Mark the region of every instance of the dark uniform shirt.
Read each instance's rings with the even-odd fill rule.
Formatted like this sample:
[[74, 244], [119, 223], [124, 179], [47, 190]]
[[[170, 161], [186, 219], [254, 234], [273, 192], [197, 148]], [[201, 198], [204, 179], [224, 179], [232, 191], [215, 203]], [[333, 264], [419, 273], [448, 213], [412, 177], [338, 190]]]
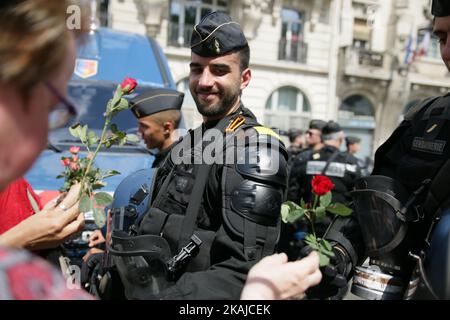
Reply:
[[[212, 164], [197, 218], [195, 232], [203, 242], [199, 253], [174, 285], [158, 294], [158, 298], [165, 299], [239, 299], [249, 269], [264, 255], [273, 253], [276, 241], [279, 235], [280, 209], [287, 183], [287, 155], [284, 148], [284, 154], [277, 152], [276, 156], [280, 156], [280, 167], [273, 177], [255, 174], [258, 182], [254, 182], [252, 177], [238, 168], [237, 164]], [[140, 229], [142, 234], [162, 234], [175, 252], [179, 243], [179, 234], [185, 226], [184, 219], [187, 207], [193, 195], [189, 195], [193, 188], [199, 166], [191, 164], [180, 164], [173, 166], [173, 174], [166, 174], [170, 169], [171, 158], [169, 156], [160, 169], [161, 176], [156, 177], [157, 182], [156, 189], [160, 191], [166, 179], [170, 179], [165, 191], [158, 192], [157, 197], [162, 197], [161, 201], [155, 200], [152, 204], [151, 213], [142, 221]], [[253, 113], [242, 107], [228, 118], [234, 118], [239, 114], [244, 116], [247, 123], [256, 121]], [[162, 230], [155, 230], [153, 220], [166, 219]], [[218, 121], [202, 124], [202, 131], [215, 127]], [[247, 243], [246, 236], [250, 237], [254, 234], [254, 243]], [[263, 255], [266, 243], [270, 243], [268, 251]], [[280, 178], [278, 183], [275, 177], [281, 170]], [[270, 190], [263, 194], [258, 194], [263, 190]], [[256, 130], [252, 127], [244, 130]], [[258, 133], [258, 139], [264, 136]], [[177, 152], [175, 145], [172, 152]], [[256, 250], [248, 251], [253, 246]], [[255, 199], [262, 200], [256, 204]]]
[[[311, 182], [314, 176], [319, 175], [325, 175], [332, 181], [335, 186], [332, 192], [333, 196], [332, 201], [348, 204], [350, 197], [348, 193], [351, 189], [355, 179], [359, 178], [361, 174], [357, 159], [353, 156], [339, 150], [332, 146], [326, 145], [318, 151], [314, 151], [309, 149], [299, 154], [293, 165], [289, 179], [288, 200], [299, 203], [301, 198], [308, 202], [313, 200]], [[330, 161], [326, 171], [322, 172], [328, 161], [334, 154], [334, 159]]]
[[160, 167], [165, 159], [170, 153], [171, 147], [172, 149], [173, 143], [172, 145], [165, 149], [160, 151], [159, 153], [155, 155], [155, 159], [153, 163], [152, 164], [152, 168], [156, 168]]

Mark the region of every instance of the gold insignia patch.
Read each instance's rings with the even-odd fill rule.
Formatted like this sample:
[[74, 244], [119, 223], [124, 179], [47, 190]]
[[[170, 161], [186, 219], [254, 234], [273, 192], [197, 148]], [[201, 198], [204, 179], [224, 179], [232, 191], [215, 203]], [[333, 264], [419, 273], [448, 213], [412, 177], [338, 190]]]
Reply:
[[239, 115], [236, 119], [233, 120], [230, 124], [225, 130], [225, 132], [230, 133], [232, 133], [233, 132], [243, 124], [245, 123], [245, 119], [243, 116]]
[[425, 132], [429, 133], [433, 131], [437, 126], [437, 124], [434, 124]]
[[220, 53], [220, 45], [217, 39], [215, 39], [215, 43], [216, 53], [220, 54], [218, 53]]
[[263, 134], [272, 136], [278, 139], [279, 140], [281, 140], [281, 137], [271, 129], [266, 127], [260, 126], [255, 126], [254, 128], [259, 134]]

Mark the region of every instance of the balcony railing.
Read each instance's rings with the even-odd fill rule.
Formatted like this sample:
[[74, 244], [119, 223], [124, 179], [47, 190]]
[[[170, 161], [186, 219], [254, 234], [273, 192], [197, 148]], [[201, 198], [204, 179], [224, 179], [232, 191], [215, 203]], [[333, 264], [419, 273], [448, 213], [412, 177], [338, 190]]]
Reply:
[[384, 53], [376, 52], [370, 50], [351, 47], [347, 47], [345, 50], [345, 74], [347, 75], [358, 76], [382, 80], [388, 80], [392, 77], [391, 72], [392, 56]]
[[372, 51], [365, 49], [361, 49], [349, 47], [346, 52], [347, 65], [348, 64], [356, 66], [383, 67], [384, 63], [384, 55], [381, 53]]
[[306, 43], [302, 41], [292, 41], [284, 39], [279, 39], [279, 47], [278, 60], [284, 60], [302, 63], [306, 63], [307, 59], [307, 55], [308, 47]]
[[311, 116], [310, 114], [297, 114], [290, 112], [282, 112], [266, 111], [264, 115], [264, 124], [265, 126], [277, 128], [281, 130], [288, 130], [294, 128], [299, 129], [303, 129], [307, 128], [310, 120]]

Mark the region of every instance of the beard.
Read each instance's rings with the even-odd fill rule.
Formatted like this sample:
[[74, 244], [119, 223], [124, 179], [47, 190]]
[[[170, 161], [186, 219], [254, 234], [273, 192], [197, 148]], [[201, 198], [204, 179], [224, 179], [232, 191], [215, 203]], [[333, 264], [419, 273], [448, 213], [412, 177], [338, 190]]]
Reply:
[[[239, 89], [228, 92], [219, 91], [217, 94], [219, 101], [218, 103], [211, 105], [203, 101], [195, 94], [192, 95], [195, 102], [198, 110], [201, 115], [205, 117], [213, 117], [222, 116], [226, 114], [234, 105], [240, 94], [240, 90]], [[201, 93], [206, 93], [209, 91], [201, 91]]]

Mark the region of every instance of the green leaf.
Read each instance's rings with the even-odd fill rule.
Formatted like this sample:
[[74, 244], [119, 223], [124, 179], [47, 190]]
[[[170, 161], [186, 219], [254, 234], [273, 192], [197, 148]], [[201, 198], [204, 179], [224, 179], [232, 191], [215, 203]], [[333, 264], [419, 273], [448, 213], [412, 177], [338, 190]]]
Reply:
[[140, 140], [140, 139], [137, 135], [133, 134], [127, 134], [126, 137], [127, 141], [134, 142], [139, 142]]
[[319, 254], [319, 266], [322, 267], [327, 266], [330, 262], [330, 258], [326, 255], [320, 252], [318, 252]]
[[106, 219], [105, 215], [104, 210], [103, 210], [99, 208], [94, 208], [93, 213], [94, 218], [95, 222], [96, 225], [100, 228], [101, 228], [105, 225], [106, 221]]
[[326, 207], [330, 205], [332, 198], [332, 194], [333, 193], [329, 192], [324, 195], [320, 197], [320, 206], [322, 207]]
[[288, 223], [288, 221], [290, 210], [290, 206], [285, 203], [284, 202], [281, 206], [281, 216], [282, 220], [284, 223]]
[[121, 98], [118, 104], [117, 103], [117, 107], [116, 105], [114, 109], [116, 111], [120, 111], [125, 110], [129, 108], [129, 104], [128, 100], [127, 100], [123, 98]]
[[291, 210], [295, 210], [300, 208], [300, 206], [294, 202], [292, 201], [287, 201], [283, 203], [287, 205], [288, 205], [290, 209]]
[[114, 170], [111, 170], [107, 171], [105, 175], [104, 174], [102, 178], [107, 178], [113, 176], [122, 174], [118, 171]]
[[347, 216], [351, 215], [352, 211], [353, 210], [340, 203], [336, 203], [332, 205], [331, 205], [326, 208], [327, 211], [336, 215], [343, 216]]
[[97, 204], [101, 206], [106, 206], [110, 204], [113, 200], [113, 197], [107, 193], [103, 192], [99, 192], [94, 195], [94, 198]]
[[80, 139], [83, 143], [87, 143], [87, 134], [88, 126], [86, 125], [82, 127], [80, 134]]
[[332, 247], [330, 243], [324, 239], [321, 239], [320, 244], [323, 245], [324, 248], [329, 251], [332, 252]]
[[79, 205], [79, 208], [80, 212], [85, 213], [92, 211], [93, 208], [93, 204], [90, 198], [87, 194], [83, 194], [81, 197]]
[[315, 216], [317, 220], [321, 220], [325, 218], [326, 214], [326, 208], [321, 206], [315, 209]]
[[304, 216], [305, 210], [301, 208], [291, 211], [290, 212], [287, 220], [288, 220], [289, 223], [292, 223], [299, 219], [300, 219]]
[[306, 204], [303, 198], [301, 198], [301, 200], [300, 204], [302, 208], [305, 208], [306, 206]]
[[320, 247], [316, 237], [315, 236], [311, 234], [307, 234], [305, 237], [305, 243], [306, 243], [314, 250], [319, 252]]
[[99, 182], [96, 182], [92, 184], [92, 188], [93, 190], [97, 190], [102, 188], [106, 186], [106, 183], [101, 181], [97, 181]]
[[56, 175], [56, 179], [64, 178], [66, 176], [62, 174], [61, 174], [57, 176]]
[[76, 138], [78, 138], [80, 137], [81, 129], [81, 125], [78, 123], [74, 125], [70, 127], [69, 126], [69, 130], [70, 134]]
[[111, 124], [110, 127], [111, 132], [113, 133], [117, 133], [119, 131], [117, 125], [115, 124]]
[[87, 137], [87, 142], [89, 146], [91, 146], [98, 143], [99, 139], [99, 138], [94, 131], [92, 131], [92, 130], [88, 132]]

